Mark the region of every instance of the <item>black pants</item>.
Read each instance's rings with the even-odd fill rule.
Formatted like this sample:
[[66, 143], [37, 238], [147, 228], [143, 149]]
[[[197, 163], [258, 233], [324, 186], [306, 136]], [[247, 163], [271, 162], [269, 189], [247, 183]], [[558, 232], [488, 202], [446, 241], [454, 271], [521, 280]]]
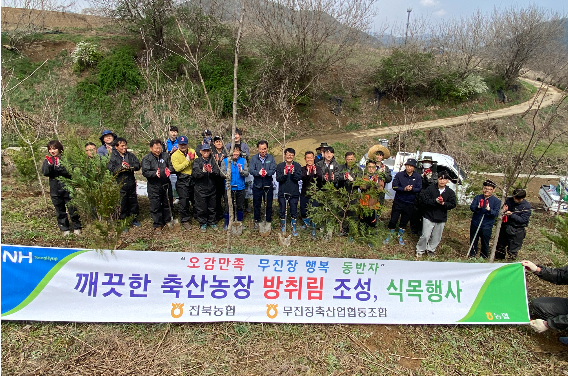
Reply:
[[504, 259], [506, 254], [508, 254], [510, 258], [516, 258], [519, 250], [521, 249], [524, 239], [526, 235], [526, 231], [524, 227], [514, 227], [506, 224], [502, 224], [497, 243], [496, 250], [495, 259]]
[[58, 225], [61, 231], [69, 231], [69, 227], [70, 225], [67, 213], [68, 210], [74, 229], [80, 229], [82, 228], [79, 215], [74, 207], [69, 205], [68, 204], [71, 199], [69, 192], [66, 191], [65, 193], [61, 195], [51, 196], [51, 199], [56, 211], [56, 216]]
[[422, 233], [423, 221], [422, 223], [423, 215], [423, 211], [419, 208], [415, 206], [414, 207], [414, 208], [410, 218], [410, 224], [411, 232], [412, 234], [421, 235]]
[[180, 178], [178, 174], [178, 178], [176, 184], [176, 188], [179, 198], [178, 207], [180, 215], [180, 222], [182, 223], [189, 222], [192, 216], [193, 209], [194, 205], [194, 189], [192, 180], [190, 175], [186, 177]]
[[480, 257], [484, 258], [488, 258], [489, 246], [489, 242], [491, 237], [492, 231], [492, 227], [486, 228], [480, 228], [474, 241], [475, 234], [479, 225], [470, 224], [470, 244], [472, 247], [469, 253], [469, 257], [476, 257], [478, 248], [478, 241], [481, 240], [481, 244]]
[[173, 196], [171, 183], [168, 179], [168, 184], [148, 184], [148, 195], [150, 202], [150, 211], [153, 222], [153, 227], [156, 228], [163, 226], [171, 221], [171, 216], [170, 207], [173, 207]]
[[[245, 189], [240, 190], [236, 190], [232, 189], [231, 193], [232, 197], [233, 207], [234, 216], [236, 217], [236, 212], [241, 211], [239, 212], [244, 212], [245, 196]], [[224, 199], [225, 205], [225, 214], [229, 213], [228, 199], [226, 195]]]
[[395, 229], [398, 221], [400, 217], [399, 229], [405, 229], [408, 222], [411, 218], [414, 213], [414, 204], [404, 202], [395, 200], [394, 199], [393, 203], [390, 220], [388, 226], [389, 229]]
[[198, 222], [200, 226], [208, 224], [209, 225], [214, 225], [216, 222], [216, 193], [206, 194], [200, 193], [199, 191], [195, 191], [195, 207], [196, 217]]
[[308, 218], [307, 209], [308, 204], [312, 203], [312, 206], [317, 206], [313, 204], [315, 201], [310, 198], [300, 195], [300, 214], [302, 218]]
[[130, 186], [126, 187], [126, 185], [121, 188], [121, 203], [119, 219], [124, 219], [130, 216], [134, 216], [134, 220], [138, 216], [139, 212], [139, 206], [136, 191], [136, 186]]
[[[530, 305], [531, 319], [539, 319], [548, 320], [556, 317], [562, 315], [568, 315], [568, 298], [552, 297], [540, 297], [533, 300]], [[553, 326], [557, 326], [555, 323]]]
[[377, 225], [377, 213], [374, 209], [371, 215], [363, 216], [360, 217], [361, 222], [365, 224], [369, 227], [376, 227]]
[[253, 186], [253, 197], [254, 219], [255, 222], [261, 222], [261, 216], [260, 212], [263, 199], [264, 197], [266, 200], [266, 212], [265, 214], [266, 218], [266, 222], [271, 222], [272, 216], [273, 189], [273, 188], [272, 184], [270, 186], [263, 188], [258, 188]]
[[224, 214], [223, 205], [226, 201], [226, 193], [225, 180], [222, 178], [216, 178], [216, 184], [215, 182], [216, 187], [215, 208], [216, 215], [215, 216], [217, 221], [223, 218]]
[[279, 209], [279, 213], [280, 219], [285, 219], [286, 215], [286, 198], [288, 198], [288, 202], [290, 207], [290, 214], [292, 219], [297, 219], [297, 213], [299, 198], [299, 196], [292, 196], [281, 194], [279, 194], [278, 197]]

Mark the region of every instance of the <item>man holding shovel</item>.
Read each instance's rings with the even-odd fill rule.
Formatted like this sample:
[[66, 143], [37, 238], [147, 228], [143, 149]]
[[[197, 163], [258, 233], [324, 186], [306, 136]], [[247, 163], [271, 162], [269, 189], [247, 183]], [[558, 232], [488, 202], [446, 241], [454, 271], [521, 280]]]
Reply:
[[480, 257], [484, 258], [488, 258], [489, 244], [495, 220], [499, 213], [501, 202], [498, 198], [493, 195], [495, 190], [496, 184], [490, 180], [485, 180], [483, 184], [482, 194], [475, 196], [470, 206], [470, 208], [473, 214], [470, 226], [470, 245], [468, 257], [475, 258], [477, 254], [477, 248], [478, 242], [481, 238], [481, 246]]
[[254, 218], [254, 229], [258, 229], [261, 221], [261, 216], [260, 211], [263, 198], [266, 198], [265, 221], [271, 223], [272, 213], [273, 191], [273, 181], [272, 176], [275, 172], [276, 168], [276, 164], [273, 156], [267, 153], [268, 149], [268, 141], [262, 140], [257, 143], [258, 153], [250, 157], [249, 172], [254, 177], [253, 186], [253, 196]]
[[276, 179], [279, 183], [278, 196], [281, 230], [283, 234], [286, 232], [286, 225], [287, 205], [290, 205], [292, 236], [299, 236], [296, 228], [297, 210], [300, 193], [299, 188], [299, 182], [302, 178], [302, 168], [300, 164], [294, 161], [295, 151], [293, 148], [287, 148], [284, 152], [285, 161], [279, 164], [276, 168]]

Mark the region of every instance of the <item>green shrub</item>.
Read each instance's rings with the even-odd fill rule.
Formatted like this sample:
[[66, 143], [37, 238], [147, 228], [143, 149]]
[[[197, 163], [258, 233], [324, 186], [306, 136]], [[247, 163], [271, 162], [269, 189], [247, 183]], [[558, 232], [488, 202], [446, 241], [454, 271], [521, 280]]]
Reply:
[[98, 84], [104, 93], [109, 93], [118, 89], [125, 89], [130, 92], [134, 92], [142, 86], [143, 80], [135, 61], [135, 52], [133, 48], [129, 46], [123, 46], [114, 50], [111, 55], [101, 61], [98, 66], [99, 71], [98, 76]]
[[13, 159], [17, 174], [15, 179], [27, 185], [32, 185], [33, 183], [37, 183], [38, 178], [33, 157], [34, 155], [36, 159], [35, 163], [38, 165], [41, 173], [41, 166], [44, 156], [40, 150], [40, 142], [37, 142], [32, 145], [33, 153], [30, 149], [30, 146], [20, 139], [19, 142], [20, 151], [14, 151], [11, 155]]

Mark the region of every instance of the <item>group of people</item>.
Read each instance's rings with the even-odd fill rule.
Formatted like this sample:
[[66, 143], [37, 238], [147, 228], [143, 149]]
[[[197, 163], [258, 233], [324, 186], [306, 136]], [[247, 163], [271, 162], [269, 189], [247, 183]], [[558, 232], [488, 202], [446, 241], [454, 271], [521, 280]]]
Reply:
[[[448, 212], [457, 206], [456, 194], [448, 185], [451, 178], [448, 172], [435, 170], [435, 162], [430, 155], [418, 161], [412, 158], [406, 160], [402, 171], [393, 176], [391, 170], [383, 162], [390, 157], [390, 151], [383, 145], [374, 145], [369, 151], [363, 168], [357, 163], [354, 152], [345, 153], [343, 165], [337, 162], [334, 148], [322, 142], [315, 152], [305, 151], [303, 167], [296, 160], [296, 150], [288, 147], [284, 152], [284, 161], [278, 164], [268, 152], [268, 142], [262, 139], [256, 144], [257, 153], [251, 155], [250, 147], [242, 140], [241, 130], [236, 130], [233, 152], [230, 157], [231, 143], [227, 143], [207, 129], [202, 132], [202, 140], [195, 148], [191, 148], [187, 137], [179, 134], [178, 127], [171, 126], [165, 143], [156, 138], [150, 141], [148, 154], [141, 161], [127, 149], [127, 140], [106, 129], [100, 137], [101, 147], [89, 142], [84, 147], [88, 156], [109, 156], [108, 167], [121, 185], [120, 219], [131, 217], [133, 226], [140, 226], [138, 219], [139, 210], [134, 172], [141, 170], [146, 180], [154, 233], [159, 235], [165, 225], [172, 225], [175, 211], [179, 211], [179, 221], [184, 229], [189, 230], [191, 219], [196, 218], [200, 231], [217, 230], [217, 223], [224, 218], [224, 230], [229, 224], [229, 206], [226, 188], [230, 184], [234, 218], [240, 222], [244, 220], [246, 180], [252, 174], [252, 196], [254, 229], [258, 229], [261, 221], [272, 222], [274, 184], [278, 186], [277, 197], [281, 230], [285, 233], [288, 208], [291, 219], [290, 228], [293, 235], [298, 236], [298, 228], [311, 228], [314, 237], [317, 229], [308, 214], [308, 205], [320, 206], [311, 196], [309, 190], [313, 185], [320, 191], [330, 182], [335, 188], [345, 188], [349, 194], [360, 190], [360, 204], [371, 209], [358, 219], [371, 228], [377, 225], [380, 207], [385, 201], [385, 185], [391, 183], [395, 194], [388, 224], [389, 232], [384, 245], [396, 239], [401, 246], [405, 244], [404, 237], [409, 221], [412, 233], [419, 235], [415, 257], [434, 256], [442, 236]], [[501, 208], [501, 201], [493, 195], [496, 187], [494, 181], [486, 180], [483, 184], [483, 191], [473, 199], [470, 208], [473, 213], [470, 228], [469, 257], [477, 257], [479, 240], [481, 241], [480, 256], [487, 259], [493, 226]], [[503, 259], [507, 255], [514, 259], [522, 245], [531, 213], [530, 204], [525, 200], [526, 192], [518, 188], [504, 205], [504, 222], [497, 240], [496, 259]], [[57, 213], [58, 225], [65, 235], [71, 232], [66, 210], [66, 205], [76, 234], [80, 234], [81, 224], [76, 210], [68, 205], [70, 196], [57, 177], [70, 177], [59, 161], [64, 148], [59, 141], [51, 141], [48, 145], [49, 154], [43, 165], [43, 174], [50, 177], [51, 198]], [[173, 194], [174, 186], [179, 197], [178, 205], [174, 207]], [[379, 192], [378, 197], [367, 194], [373, 188]], [[352, 212], [346, 216], [356, 217]]]

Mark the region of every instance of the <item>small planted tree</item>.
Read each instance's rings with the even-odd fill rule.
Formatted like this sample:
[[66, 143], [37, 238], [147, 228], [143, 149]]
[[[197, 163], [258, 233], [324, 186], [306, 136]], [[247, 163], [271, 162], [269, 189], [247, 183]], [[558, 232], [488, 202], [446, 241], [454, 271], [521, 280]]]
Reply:
[[84, 220], [89, 219], [95, 231], [93, 247], [97, 249], [115, 249], [122, 234], [131, 219], [119, 220], [120, 206], [120, 192], [121, 186], [113, 175], [107, 168], [109, 158], [100, 156], [90, 157], [85, 153], [82, 143], [77, 138], [66, 142], [65, 151], [62, 158], [62, 163], [71, 175], [70, 179], [60, 178], [72, 196], [71, 204], [76, 207]]

